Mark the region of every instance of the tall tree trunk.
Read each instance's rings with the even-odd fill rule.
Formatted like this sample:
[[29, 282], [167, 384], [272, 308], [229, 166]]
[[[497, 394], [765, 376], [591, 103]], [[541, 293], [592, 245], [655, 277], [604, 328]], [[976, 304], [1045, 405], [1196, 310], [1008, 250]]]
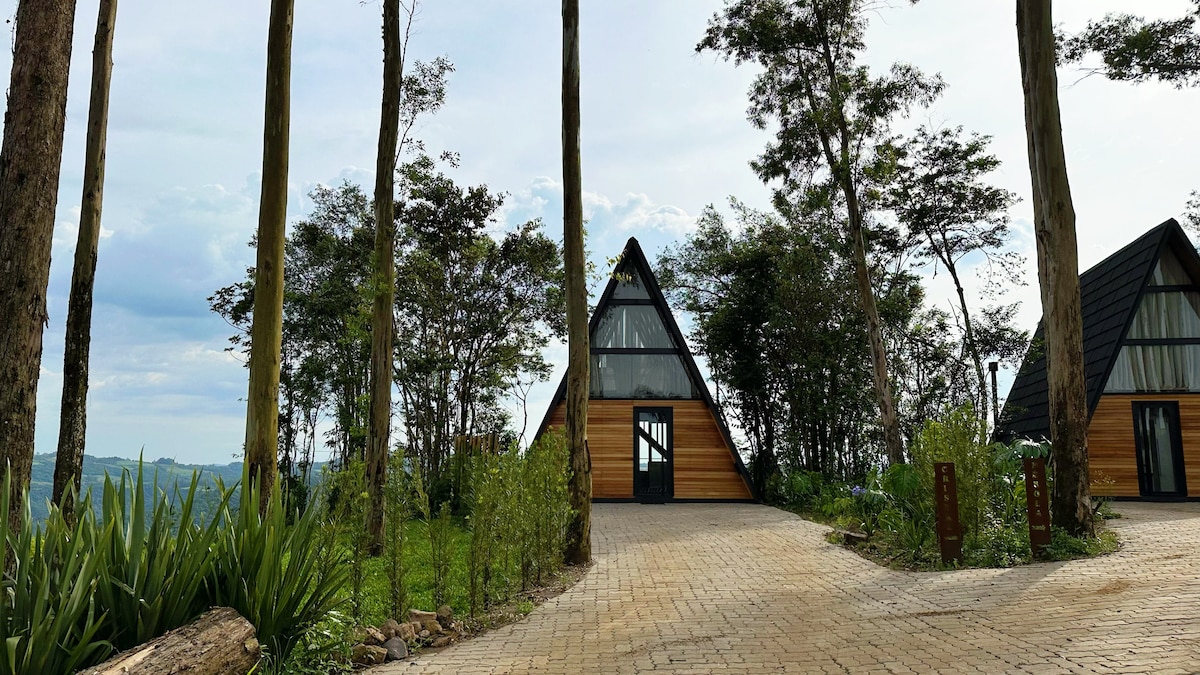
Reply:
[[[960, 280], [956, 265], [947, 254], [942, 261], [951, 277], [954, 284], [959, 303], [959, 308], [962, 314], [964, 337], [965, 344], [976, 373], [978, 404], [975, 412], [978, 417], [986, 422], [988, 406], [987, 384], [981, 355], [979, 349], [965, 296], [965, 291]], [[942, 245], [946, 244], [944, 235]]]
[[566, 559], [578, 565], [590, 561], [590, 512], [592, 489], [590, 456], [587, 444], [587, 425], [590, 361], [583, 233], [580, 134], [579, 0], [562, 0], [563, 34], [562, 90], [564, 201], [564, 253], [569, 355], [566, 394], [566, 432], [572, 472], [568, 488], [570, 504], [574, 514], [568, 528]]
[[268, 35], [262, 183], [260, 200], [254, 304], [252, 316], [250, 366], [245, 452], [249, 480], [260, 483], [260, 511], [265, 513], [276, 481], [278, 437], [278, 409], [284, 280], [284, 249], [286, 218], [290, 118], [290, 89], [293, 0], [272, 0]]
[[400, 39], [400, 0], [383, 0], [383, 47], [384, 59], [380, 132], [378, 141], [374, 205], [376, 225], [374, 258], [376, 266], [373, 282], [374, 294], [372, 321], [369, 434], [366, 451], [366, 476], [369, 496], [366, 525], [371, 555], [378, 555], [383, 551], [385, 519], [385, 480], [388, 461], [393, 360], [394, 324], [393, 308], [395, 279], [394, 250], [395, 231], [394, 214], [394, 174], [398, 139], [402, 73], [402, 59]]
[[94, 282], [100, 231], [105, 169], [106, 137], [112, 67], [112, 51], [118, 0], [100, 0], [93, 54], [92, 75], [81, 210], [74, 263], [66, 329], [59, 433], [53, 485], [53, 499], [69, 523], [74, 523], [72, 492], [78, 493], [85, 447], [86, 423], [86, 403], [89, 381], [90, 332], [92, 315]]
[[0, 158], [0, 398], [0, 472], [6, 464], [11, 471], [10, 523], [17, 525], [23, 508], [23, 494], [29, 483], [33, 456], [37, 389], [42, 352], [42, 329], [48, 318], [46, 304], [52, 240], [58, 192], [75, 9], [75, 0], [22, 0], [17, 8], [11, 77]]
[[870, 277], [866, 256], [862, 217], [855, 188], [847, 185], [844, 189], [849, 209], [849, 236], [860, 303], [867, 324], [868, 340], [871, 352], [873, 381], [888, 460], [890, 464], [904, 463], [903, 445], [897, 413], [888, 373], [886, 350], [883, 340], [881, 322]]
[[1054, 524], [1076, 535], [1090, 534], [1093, 528], [1089, 490], [1087, 443], [1088, 416], [1082, 342], [1082, 329], [1075, 221], [1061, 132], [1050, 0], [1016, 0], [1019, 49], [1032, 186], [1036, 242], [1046, 350], [1049, 411], [1054, 463], [1052, 510]]

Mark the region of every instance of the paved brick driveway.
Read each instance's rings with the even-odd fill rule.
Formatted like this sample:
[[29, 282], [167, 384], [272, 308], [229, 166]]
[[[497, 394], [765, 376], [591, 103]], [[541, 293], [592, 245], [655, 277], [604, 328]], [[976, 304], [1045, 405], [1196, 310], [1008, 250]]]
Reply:
[[1123, 503], [1117, 509], [1127, 517], [1114, 522], [1126, 545], [1121, 552], [1096, 560], [1038, 564], [1010, 570], [974, 570], [944, 573], [905, 573], [883, 569], [823, 540], [827, 529], [773, 508], [753, 505], [597, 505], [593, 512], [596, 565], [577, 586], [541, 607], [523, 621], [416, 660], [377, 669], [375, 673], [672, 673], [1013, 672], [1200, 672], [1200, 504], [1159, 505]]

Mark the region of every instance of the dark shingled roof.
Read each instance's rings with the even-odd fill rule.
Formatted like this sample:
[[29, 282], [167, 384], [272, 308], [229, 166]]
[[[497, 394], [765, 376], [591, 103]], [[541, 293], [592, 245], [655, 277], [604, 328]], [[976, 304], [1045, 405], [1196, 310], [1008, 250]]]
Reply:
[[[1178, 223], [1172, 219], [1159, 225], [1082, 274], [1080, 280], [1084, 356], [1089, 418], [1094, 411], [1140, 299], [1164, 247], [1169, 246], [1196, 278], [1200, 278], [1200, 258]], [[1040, 322], [1006, 401], [996, 433], [999, 440], [1026, 438], [1039, 441], [1050, 436], [1046, 363], [1043, 347], [1043, 326]]]
[[[739, 453], [724, 419], [695, 363], [694, 359], [668, 305], [649, 263], [636, 238], [632, 236], [628, 241], [589, 322], [589, 343], [594, 337], [596, 329], [619, 284], [619, 276], [636, 272], [644, 282], [651, 301], [659, 309], [666, 329], [680, 349], [680, 355], [690, 379], [710, 410], [722, 436], [735, 461], [735, 466], [756, 501], [760, 498], [742, 458]], [[555, 410], [566, 398], [566, 372], [563, 377], [535, 436], [539, 437], [546, 431]]]

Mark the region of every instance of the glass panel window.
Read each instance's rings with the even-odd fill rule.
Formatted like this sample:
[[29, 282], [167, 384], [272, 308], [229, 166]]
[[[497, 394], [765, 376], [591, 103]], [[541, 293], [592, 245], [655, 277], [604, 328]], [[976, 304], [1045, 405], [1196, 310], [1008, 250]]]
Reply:
[[646, 284], [636, 269], [631, 269], [618, 275], [618, 283], [614, 291], [613, 298], [620, 299], [650, 299]]
[[1193, 281], [1175, 254], [1169, 250], [1164, 250], [1154, 271], [1150, 285], [1154, 286], [1173, 285], [1192, 285]]
[[1200, 392], [1200, 345], [1129, 345], [1122, 347], [1105, 388], [1107, 393], [1168, 392]]
[[672, 348], [677, 347], [654, 306], [650, 305], [610, 305], [602, 316], [592, 340], [592, 346], [599, 348]]
[[691, 382], [680, 356], [672, 354], [663, 355], [655, 354], [593, 354], [591, 363], [590, 392], [592, 397], [600, 398], [637, 399], [658, 399], [699, 398], [698, 394]]
[[1144, 295], [1127, 337], [1133, 339], [1190, 338], [1200, 338], [1200, 292], [1149, 292]]

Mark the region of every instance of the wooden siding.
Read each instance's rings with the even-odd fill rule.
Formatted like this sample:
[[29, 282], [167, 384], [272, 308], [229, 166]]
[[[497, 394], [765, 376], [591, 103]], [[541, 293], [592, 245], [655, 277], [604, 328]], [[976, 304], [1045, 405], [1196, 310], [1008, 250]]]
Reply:
[[1200, 496], [1200, 395], [1158, 394], [1141, 394], [1137, 395], [1102, 395], [1093, 414], [1088, 431], [1088, 452], [1092, 494], [1099, 496], [1139, 497], [1140, 493], [1138, 481], [1132, 405], [1133, 401], [1178, 401], [1184, 461], [1189, 497]]
[[[592, 461], [593, 498], [633, 498], [633, 408], [638, 407], [669, 407], [673, 409], [674, 498], [679, 499], [751, 499], [751, 494], [736, 465], [712, 414], [703, 400], [589, 400], [588, 429], [588, 443]], [[550, 419], [549, 426], [560, 427], [565, 423], [565, 404], [559, 404]]]

